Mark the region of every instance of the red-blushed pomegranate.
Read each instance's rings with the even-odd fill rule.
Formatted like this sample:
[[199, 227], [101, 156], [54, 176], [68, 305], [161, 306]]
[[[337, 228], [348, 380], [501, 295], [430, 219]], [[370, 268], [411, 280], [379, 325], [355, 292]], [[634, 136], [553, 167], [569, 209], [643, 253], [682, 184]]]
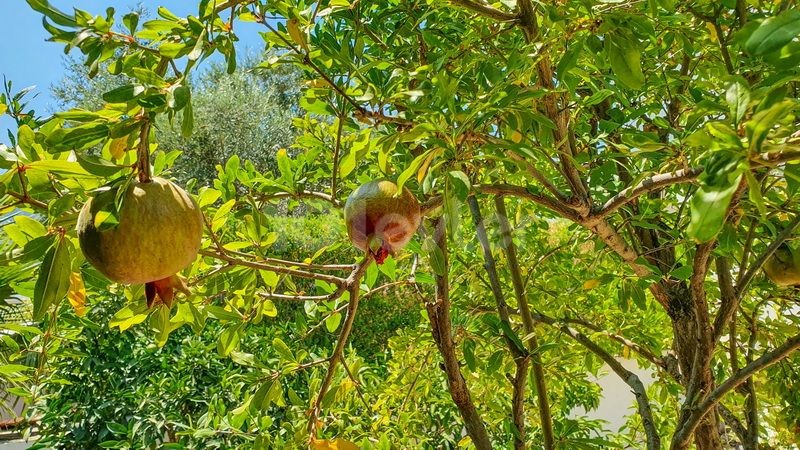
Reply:
[[148, 303], [152, 304], [156, 296], [166, 304], [171, 304], [174, 289], [185, 291], [185, 287], [175, 275], [194, 261], [201, 243], [203, 228], [203, 218], [197, 204], [182, 188], [163, 178], [154, 177], [150, 182], [132, 182], [125, 192], [117, 226], [109, 229], [99, 229], [98, 214], [110, 210], [110, 203], [114, 202], [117, 192], [113, 189], [99, 194], [86, 202], [78, 218], [77, 229], [80, 246], [86, 258], [95, 268], [112, 281], [129, 284], [145, 283]]
[[373, 255], [377, 263], [381, 265], [389, 253], [393, 255], [410, 241], [420, 224], [421, 214], [419, 202], [409, 190], [404, 188], [398, 196], [397, 184], [384, 178], [363, 184], [350, 194], [345, 204], [344, 215], [349, 238], [356, 247]]

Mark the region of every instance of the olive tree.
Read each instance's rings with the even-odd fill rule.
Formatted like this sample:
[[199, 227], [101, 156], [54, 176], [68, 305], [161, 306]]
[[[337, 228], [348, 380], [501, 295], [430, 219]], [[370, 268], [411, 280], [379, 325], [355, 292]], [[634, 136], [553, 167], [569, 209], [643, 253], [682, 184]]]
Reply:
[[[181, 18], [161, 7], [158, 18], [141, 24], [134, 13], [120, 18], [127, 31], [113, 31], [114, 9], [102, 15], [58, 11], [43, 0], [27, 0], [42, 15], [53, 40], [82, 51], [91, 76], [102, 63], [133, 81], [104, 94], [101, 109], [61, 111], [52, 120], [21, 123], [13, 145], [2, 152], [4, 203], [46, 214], [46, 226], [15, 223], [16, 245], [37, 249], [42, 261], [35, 289], [19, 290], [33, 299], [34, 319], [56, 327], [62, 299], [79, 290], [83, 259], [73, 243], [74, 209], [99, 185], [166, 169], [173, 161], [153, 148], [151, 126], [160, 116], [177, 124], [187, 138], [196, 129], [188, 75], [208, 54], [221, 52], [234, 73], [237, 22], [261, 23], [266, 45], [279, 53], [258, 66], [295, 65], [306, 80], [299, 106], [308, 114], [294, 122], [300, 131], [291, 152], [277, 152], [278, 174], [263, 173], [234, 157], [221, 169], [213, 187], [196, 190], [207, 221], [207, 237], [196, 263], [186, 271], [196, 290], [172, 312], [164, 306], [148, 311], [135, 287], [124, 288], [130, 302], [117, 316], [129, 326], [147, 318], [162, 342], [173, 328], [210, 316], [224, 324], [218, 350], [231, 355], [248, 323], [265, 320], [281, 302], [304, 302], [308, 309], [327, 308], [330, 328], [340, 333], [330, 354], [317, 358], [279, 342], [281, 369], [247, 395], [246, 404], [278, 401], [282, 374], [323, 370], [309, 385], [307, 425], [293, 435], [320, 448], [347, 443], [331, 436], [385, 445], [353, 430], [356, 414], [347, 413], [350, 424], [329, 413], [341, 385], [360, 383], [344, 357], [360, 299], [377, 290], [408, 287], [424, 307], [431, 344], [466, 433], [460, 443], [482, 449], [505, 446], [556, 448], [572, 425], [556, 407], [575, 394], [569, 383], [577, 368], [571, 356], [582, 355], [584, 373], [604, 361], [635, 393], [637, 414], [628, 423], [631, 446], [714, 449], [736, 442], [754, 449], [765, 436], [787, 446], [792, 432], [775, 408], [781, 380], [763, 375], [800, 348], [793, 288], [778, 288], [761, 276], [761, 268], [779, 248], [796, 238], [798, 173], [796, 65], [800, 60], [800, 15], [789, 2], [651, 0], [647, 2], [566, 1], [549, 3], [462, 0], [421, 2], [324, 2], [200, 1], [197, 15]], [[369, 254], [356, 262], [325, 261], [325, 248], [298, 262], [269, 257], [275, 232], [262, 227], [271, 202], [283, 200], [337, 210], [356, 185], [384, 176], [415, 193], [427, 218], [405, 253], [377, 268]], [[631, 354], [660, 371], [660, 381], [650, 390], [615, 357]], [[86, 156], [85, 148], [103, 144], [101, 157]], [[270, 435], [256, 432], [255, 445], [270, 445]], [[221, 279], [219, 274], [238, 269], [241, 277]], [[369, 404], [348, 406], [369, 416]], [[564, 445], [607, 445], [589, 440]], [[568, 230], [569, 239], [558, 239], [558, 228]], [[19, 119], [20, 111], [11, 103], [7, 111]], [[378, 433], [384, 419], [366, 427]]]

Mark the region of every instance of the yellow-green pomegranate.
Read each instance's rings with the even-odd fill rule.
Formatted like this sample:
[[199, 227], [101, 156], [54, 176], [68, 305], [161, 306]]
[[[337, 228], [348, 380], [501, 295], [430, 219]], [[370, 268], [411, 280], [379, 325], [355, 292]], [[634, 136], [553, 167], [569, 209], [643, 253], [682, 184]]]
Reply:
[[200, 247], [203, 228], [203, 218], [197, 204], [184, 190], [166, 179], [155, 177], [149, 182], [132, 182], [126, 190], [119, 216], [119, 224], [115, 227], [102, 230], [97, 228], [97, 216], [99, 212], [108, 210], [116, 195], [116, 190], [106, 191], [87, 201], [79, 215], [77, 229], [80, 246], [87, 260], [99, 271], [113, 281], [129, 284], [147, 283], [149, 302], [155, 294], [171, 299], [171, 288], [182, 288], [174, 276], [194, 260]]
[[400, 195], [396, 195], [398, 191], [397, 185], [392, 181], [381, 179], [364, 184], [351, 193], [345, 204], [344, 215], [349, 238], [357, 248], [372, 253], [377, 263], [381, 264], [389, 254], [394, 254], [408, 243], [415, 233], [421, 221], [420, 205], [412, 193], [405, 187]]
[[794, 250], [786, 244], [782, 244], [766, 262], [763, 267], [769, 279], [779, 286], [800, 286], [800, 252]]

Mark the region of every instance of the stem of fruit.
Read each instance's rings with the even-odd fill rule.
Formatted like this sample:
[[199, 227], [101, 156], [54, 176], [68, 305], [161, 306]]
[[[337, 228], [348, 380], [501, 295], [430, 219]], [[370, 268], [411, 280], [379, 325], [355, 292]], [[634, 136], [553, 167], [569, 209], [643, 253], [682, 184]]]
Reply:
[[138, 178], [140, 183], [147, 183], [151, 181], [151, 175], [149, 159], [149, 135], [151, 124], [149, 119], [143, 111], [142, 116], [142, 125], [140, 131], [139, 145], [137, 151], [137, 160]]

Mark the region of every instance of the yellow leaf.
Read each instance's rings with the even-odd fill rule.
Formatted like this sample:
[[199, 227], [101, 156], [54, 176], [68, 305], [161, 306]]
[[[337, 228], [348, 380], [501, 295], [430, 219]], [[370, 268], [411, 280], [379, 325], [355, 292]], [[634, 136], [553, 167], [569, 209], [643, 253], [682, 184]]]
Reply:
[[594, 288], [598, 287], [601, 283], [599, 279], [591, 279], [584, 282], [583, 287], [586, 290], [594, 289]]
[[424, 161], [418, 171], [417, 176], [417, 180], [420, 185], [423, 181], [430, 165], [434, 158], [437, 156], [438, 152], [435, 151], [430, 153], [430, 154]]
[[287, 21], [287, 29], [290, 36], [293, 41], [298, 44], [308, 53], [308, 47], [305, 34], [300, 30], [299, 23], [297, 19], [294, 18]]
[[706, 26], [710, 33], [711, 40], [714, 42], [718, 42], [719, 40], [715, 26], [710, 22], [706, 22]]
[[5, 104], [0, 104], [0, 115], [4, 115], [7, 110], [7, 105]]
[[122, 159], [127, 149], [127, 137], [115, 138], [111, 143], [110, 142], [109, 151], [112, 157], [117, 160]]
[[511, 138], [512, 142], [516, 143], [520, 143], [522, 139], [523, 136], [522, 135], [519, 131], [516, 130], [512, 133]]
[[85, 286], [80, 273], [78, 272], [73, 272], [70, 276], [70, 286], [67, 297], [76, 314], [81, 317], [85, 314], [86, 310], [85, 302], [86, 296]]
[[311, 448], [315, 450], [360, 450], [358, 446], [351, 442], [346, 440], [341, 439], [323, 440], [312, 439], [311, 444]]

